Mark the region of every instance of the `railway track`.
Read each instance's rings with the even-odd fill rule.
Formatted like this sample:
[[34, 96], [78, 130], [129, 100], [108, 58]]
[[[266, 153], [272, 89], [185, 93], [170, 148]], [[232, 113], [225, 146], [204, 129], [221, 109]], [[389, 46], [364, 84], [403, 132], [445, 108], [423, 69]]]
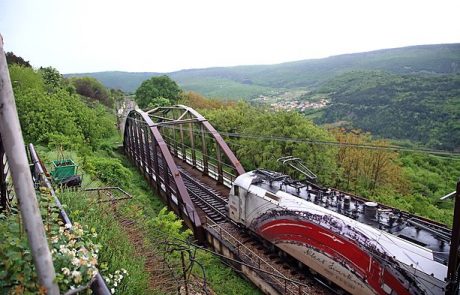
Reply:
[[185, 185], [188, 191], [193, 202], [211, 219], [215, 222], [219, 223], [227, 221], [227, 214], [226, 203], [222, 197], [213, 189], [208, 187], [202, 183], [196, 180], [183, 170], [179, 168], [182, 177]]
[[[212, 220], [212, 223], [222, 228], [241, 244], [247, 250], [252, 254], [240, 255], [241, 260], [271, 274], [276, 276], [276, 279], [267, 273], [263, 275], [281, 294], [331, 294], [335, 293], [333, 289], [306, 269], [301, 267], [293, 258], [288, 257], [283, 253], [268, 247], [258, 238], [245, 232], [227, 217], [226, 198], [219, 193], [214, 189], [193, 177], [181, 165], [177, 165], [187, 189], [193, 202]], [[285, 278], [291, 282], [287, 285], [285, 280], [280, 280], [280, 276]], [[242, 251], [242, 247], [237, 246], [239, 252]], [[203, 178], [207, 176], [200, 176]]]
[[[206, 216], [217, 223], [228, 221], [226, 205], [226, 200], [217, 191], [210, 187], [197, 180], [188, 173], [182, 167], [178, 166], [178, 169], [181, 175], [187, 190], [192, 200], [203, 212]], [[158, 163], [162, 175], [164, 167], [162, 160], [161, 162], [161, 157], [158, 157], [159, 162]], [[172, 175], [169, 171], [169, 176], [172, 177]]]

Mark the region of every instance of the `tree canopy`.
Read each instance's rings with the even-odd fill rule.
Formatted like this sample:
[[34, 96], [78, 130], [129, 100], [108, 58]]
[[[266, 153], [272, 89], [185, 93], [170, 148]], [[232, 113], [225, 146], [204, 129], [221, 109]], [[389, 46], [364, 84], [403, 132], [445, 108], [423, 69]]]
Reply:
[[107, 90], [105, 86], [96, 79], [91, 77], [78, 77], [70, 79], [73, 85], [74, 85], [78, 94], [91, 98], [98, 101], [103, 104], [109, 107], [113, 107], [114, 100], [111, 96], [110, 92]]
[[460, 148], [460, 75], [399, 75], [374, 71], [357, 71], [343, 74], [325, 83], [319, 92], [325, 94], [331, 98], [331, 105], [324, 110], [324, 115], [317, 123], [324, 123], [346, 122], [352, 126], [382, 137], [419, 142], [434, 148], [454, 150]]
[[9, 65], [9, 69], [14, 91], [20, 121], [25, 141], [37, 144], [46, 144], [52, 146], [62, 146], [66, 148], [76, 148], [88, 145], [93, 148], [98, 147], [102, 140], [115, 135], [114, 117], [108, 114], [105, 107], [100, 104], [96, 103], [90, 107], [78, 96], [69, 92], [63, 85], [67, 83], [55, 69], [47, 68], [36, 71], [30, 68], [14, 64]]
[[17, 56], [12, 52], [7, 52], [6, 55], [7, 62], [9, 65], [14, 64], [18, 64], [18, 65], [31, 68], [32, 67], [30, 63], [19, 56]]
[[[315, 125], [309, 120], [298, 113], [285, 111], [273, 112], [266, 109], [253, 107], [243, 102], [231, 105], [216, 105], [214, 101], [203, 98], [187, 97], [182, 101], [189, 101], [208, 119], [224, 138], [247, 171], [259, 168], [265, 168], [286, 173], [298, 179], [303, 176], [280, 164], [277, 159], [284, 156], [292, 156], [300, 158], [318, 177], [319, 183], [353, 193], [417, 214], [445, 223], [450, 225], [452, 218], [451, 202], [439, 204], [438, 197], [450, 192], [455, 186], [460, 166], [456, 161], [432, 156], [401, 153], [387, 148], [391, 143], [385, 140], [373, 139], [370, 133], [366, 133], [359, 130], [333, 129], [328, 130]], [[364, 149], [354, 145], [368, 145], [381, 148]]]
[[135, 96], [136, 101], [140, 108], [150, 108], [167, 105], [175, 104], [179, 98], [181, 90], [175, 81], [174, 81], [164, 74], [163, 76], [153, 77], [149, 79], [144, 81], [136, 91]]

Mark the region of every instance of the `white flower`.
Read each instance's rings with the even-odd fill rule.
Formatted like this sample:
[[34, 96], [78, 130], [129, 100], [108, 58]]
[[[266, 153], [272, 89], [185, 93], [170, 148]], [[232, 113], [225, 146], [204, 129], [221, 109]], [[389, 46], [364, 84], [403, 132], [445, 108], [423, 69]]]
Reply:
[[110, 292], [111, 290], [111, 294], [114, 294], [115, 293], [115, 289], [113, 288], [111, 288]]
[[73, 279], [74, 277], [74, 282], [76, 283], [80, 283], [82, 280], [81, 272], [77, 271], [73, 271], [72, 274]]
[[109, 278], [106, 277], [105, 279], [106, 283], [110, 283], [110, 282]]
[[67, 254], [71, 251], [69, 249], [64, 246], [66, 245], [60, 245], [59, 250], [62, 254]]
[[64, 275], [70, 275], [70, 269], [69, 269], [65, 267], [60, 269], [62, 270], [60, 271], [62, 271]]
[[[88, 271], [88, 276], [91, 278], [93, 278], [96, 274], [97, 276], [98, 270], [94, 268], [89, 268]], [[106, 280], [107, 282], [107, 279]]]
[[113, 287], [117, 287], [117, 282], [115, 281], [113, 285], [115, 286]]
[[71, 262], [72, 264], [76, 266], [80, 266], [80, 260], [77, 258], [73, 258]]

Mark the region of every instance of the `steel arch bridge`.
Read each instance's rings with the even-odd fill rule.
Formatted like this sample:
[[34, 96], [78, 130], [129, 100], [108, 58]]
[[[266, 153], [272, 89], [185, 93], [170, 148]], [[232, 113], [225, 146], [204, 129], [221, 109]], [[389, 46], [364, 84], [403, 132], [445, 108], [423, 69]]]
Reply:
[[242, 166], [227, 144], [215, 129], [205, 118], [192, 108], [182, 105], [167, 107], [159, 107], [146, 112], [139, 109], [130, 111], [126, 119], [123, 142], [124, 150], [129, 159], [136, 165], [150, 185], [167, 205], [169, 209], [174, 211], [194, 233], [195, 237], [198, 241], [204, 241], [203, 219], [201, 219], [195, 206], [191, 199], [175, 161], [184, 161], [203, 173], [215, 179], [217, 183], [229, 186], [235, 178], [245, 172]]

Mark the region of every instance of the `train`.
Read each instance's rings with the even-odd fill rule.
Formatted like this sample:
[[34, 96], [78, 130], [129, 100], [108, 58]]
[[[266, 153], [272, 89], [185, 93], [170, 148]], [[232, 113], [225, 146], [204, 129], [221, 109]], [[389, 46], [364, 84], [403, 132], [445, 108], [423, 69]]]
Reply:
[[450, 230], [445, 226], [411, 214], [337, 190], [323, 187], [311, 181], [297, 181], [282, 173], [259, 169], [239, 175], [231, 186], [227, 207], [228, 216], [231, 220], [252, 233], [280, 253], [291, 256], [303, 267], [309, 268], [310, 272], [324, 278], [343, 293], [359, 294], [444, 294], [447, 286], [446, 279], [450, 237]]

